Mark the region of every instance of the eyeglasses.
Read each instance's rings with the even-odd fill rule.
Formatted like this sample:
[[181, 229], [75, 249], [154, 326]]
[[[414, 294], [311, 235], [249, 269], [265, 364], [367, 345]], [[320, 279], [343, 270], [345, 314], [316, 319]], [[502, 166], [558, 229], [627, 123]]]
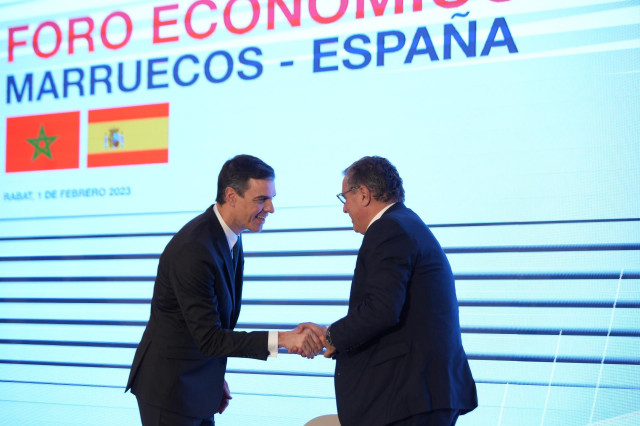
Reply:
[[340, 202], [344, 204], [346, 201], [346, 194], [360, 188], [360, 185], [356, 186], [354, 186], [342, 193], [340, 193], [336, 195]]

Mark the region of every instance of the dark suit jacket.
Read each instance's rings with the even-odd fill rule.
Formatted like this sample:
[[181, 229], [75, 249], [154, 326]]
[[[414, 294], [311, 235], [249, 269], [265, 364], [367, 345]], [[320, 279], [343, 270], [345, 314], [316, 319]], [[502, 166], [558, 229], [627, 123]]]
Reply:
[[476, 388], [461, 341], [458, 306], [453, 275], [447, 259], [437, 240], [419, 217], [400, 202], [390, 208], [366, 230], [357, 258], [352, 284], [347, 316], [331, 325], [330, 330], [332, 340], [337, 349], [335, 379], [335, 387], [339, 420], [343, 426], [385, 425], [416, 414], [438, 409], [459, 409], [466, 413], [477, 406]]
[[225, 234], [213, 210], [210, 206], [206, 211], [189, 222], [173, 237], [160, 257], [151, 306], [150, 318], [135, 355], [127, 386], [138, 397], [146, 402], [186, 416], [202, 418], [211, 418], [221, 402], [227, 356], [267, 359], [268, 353], [268, 332], [233, 332], [240, 310], [244, 261], [241, 246], [236, 273]]

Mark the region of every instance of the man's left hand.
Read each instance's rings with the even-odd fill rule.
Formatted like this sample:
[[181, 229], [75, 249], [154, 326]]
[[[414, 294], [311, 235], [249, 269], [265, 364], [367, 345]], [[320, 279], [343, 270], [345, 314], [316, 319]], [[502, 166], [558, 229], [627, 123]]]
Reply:
[[218, 414], [222, 414], [228, 406], [229, 404], [229, 400], [232, 399], [228, 385], [227, 381], [225, 379], [224, 381], [223, 388], [222, 399], [218, 408], [217, 412]]

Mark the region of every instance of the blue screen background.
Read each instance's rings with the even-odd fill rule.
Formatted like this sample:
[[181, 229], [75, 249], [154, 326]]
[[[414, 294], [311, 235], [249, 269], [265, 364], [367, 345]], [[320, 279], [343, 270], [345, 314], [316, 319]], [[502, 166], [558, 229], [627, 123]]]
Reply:
[[[478, 386], [479, 408], [458, 420], [461, 425], [638, 425], [640, 416], [640, 5], [636, 0], [528, 1], [469, 0], [449, 9], [425, 0], [421, 11], [412, 11], [413, 2], [404, 1], [404, 12], [395, 14], [392, 1], [378, 17], [366, 1], [363, 18], [356, 19], [357, 1], [317, 1], [318, 13], [327, 17], [347, 3], [345, 14], [330, 25], [313, 21], [307, 0], [301, 2], [301, 24], [293, 27], [276, 7], [274, 30], [267, 27], [269, 1], [261, 0], [258, 24], [245, 34], [231, 34], [223, 25], [224, 1], [213, 12], [202, 6], [195, 8], [193, 26], [200, 33], [217, 21], [216, 31], [204, 41], [189, 37], [182, 22], [192, 1], [162, 12], [161, 19], [178, 21], [159, 30], [162, 37], [179, 36], [178, 42], [153, 43], [153, 10], [167, 4], [145, 1], [48, 2], [44, 1], [0, 2], [0, 90], [2, 105], [0, 164], [7, 164], [7, 121], [14, 117], [80, 111], [80, 164], [74, 169], [1, 173], [0, 182], [0, 424], [85, 425], [136, 424], [140, 422], [134, 395], [123, 393], [129, 367], [146, 322], [158, 258], [173, 233], [215, 201], [217, 174], [225, 160], [242, 152], [260, 157], [276, 170], [275, 214], [269, 217], [261, 234], [244, 234], [245, 282], [239, 330], [289, 329], [306, 320], [327, 325], [345, 315], [356, 254], [361, 241], [334, 195], [341, 191], [342, 170], [363, 155], [381, 155], [393, 162], [405, 182], [406, 204], [426, 221], [447, 253], [455, 275], [464, 345]], [[225, 414], [215, 417], [218, 425], [301, 425], [317, 415], [336, 413], [332, 360], [309, 360], [283, 353], [267, 361], [229, 359], [227, 378], [234, 398]], [[87, 168], [88, 110], [169, 102], [169, 163]], [[113, 11], [124, 11], [133, 21], [132, 37], [123, 48], [107, 49], [100, 41], [100, 26]], [[32, 47], [36, 27], [47, 20], [60, 26], [63, 45], [51, 58], [38, 58]], [[95, 21], [93, 52], [82, 39], [68, 54], [68, 19], [89, 16]], [[248, 26], [253, 12], [249, 1], [237, 1], [231, 15], [237, 26]], [[47, 53], [55, 49], [55, 34], [49, 26], [40, 32], [39, 47]], [[8, 61], [9, 28], [29, 26], [13, 37], [25, 41]], [[83, 70], [82, 90], [70, 84], [65, 96], [64, 71]], [[124, 40], [125, 25], [115, 18], [107, 33], [111, 40]], [[104, 189], [105, 196], [61, 196], [67, 190]], [[92, 66], [99, 77], [111, 69], [110, 83], [89, 84]], [[118, 87], [119, 76], [129, 85], [140, 77], [140, 87], [127, 93]], [[33, 94], [16, 95], [30, 74]], [[128, 188], [127, 195], [113, 195], [114, 188]], [[19, 200], [28, 191], [42, 196]], [[242, 55], [261, 66], [243, 63]]]

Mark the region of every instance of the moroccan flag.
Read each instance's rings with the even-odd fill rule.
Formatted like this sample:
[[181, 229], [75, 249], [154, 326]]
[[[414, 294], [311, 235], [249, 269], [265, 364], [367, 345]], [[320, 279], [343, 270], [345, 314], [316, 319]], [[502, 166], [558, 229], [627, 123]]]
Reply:
[[80, 112], [71, 112], [15, 117], [7, 117], [6, 122], [6, 173], [42, 170], [69, 169], [79, 168], [79, 134]]
[[88, 115], [88, 150], [87, 167], [95, 167], [156, 163], [168, 163], [168, 135], [169, 103], [164, 103], [95, 110], [89, 110]]

